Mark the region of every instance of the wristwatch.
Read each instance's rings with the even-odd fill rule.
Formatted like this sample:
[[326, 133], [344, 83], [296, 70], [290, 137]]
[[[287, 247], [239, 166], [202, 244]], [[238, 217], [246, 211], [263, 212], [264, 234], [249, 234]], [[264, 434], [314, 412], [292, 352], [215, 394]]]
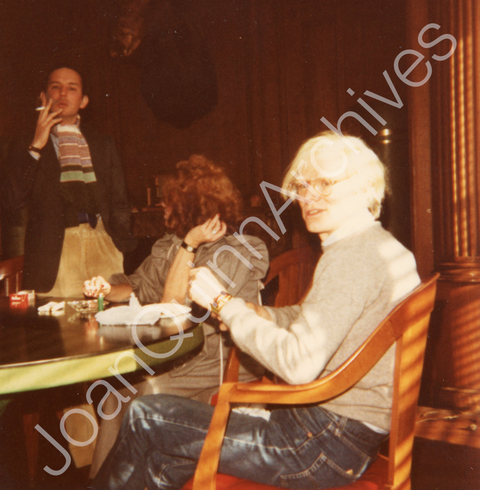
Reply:
[[196, 248], [187, 244], [184, 240], [181, 245], [181, 247], [182, 247], [190, 253], [194, 253], [195, 254], [197, 252], [198, 248]]
[[42, 149], [40, 149], [32, 145], [31, 144], [28, 148], [29, 153], [30, 151], [35, 152], [39, 154], [43, 153], [42, 152]]

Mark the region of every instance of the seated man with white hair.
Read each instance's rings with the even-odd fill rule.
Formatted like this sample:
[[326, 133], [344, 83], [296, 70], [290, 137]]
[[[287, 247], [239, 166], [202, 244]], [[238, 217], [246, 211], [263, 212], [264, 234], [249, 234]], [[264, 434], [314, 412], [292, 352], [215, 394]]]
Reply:
[[[287, 171], [282, 188], [285, 195], [298, 200], [308, 232], [317, 233], [322, 241], [323, 253], [316, 268], [312, 287], [301, 305], [279, 308], [260, 307], [225, 293], [212, 273], [203, 269], [193, 270], [190, 294], [193, 300], [207, 308], [214, 308], [236, 345], [285, 381], [292, 384], [309, 382], [334, 370], [356, 350], [394, 307], [420, 283], [413, 255], [377, 222], [385, 189], [384, 167], [375, 154], [361, 139], [327, 132], [307, 141], [300, 149]], [[246, 413], [233, 412], [229, 421], [220, 459], [220, 472], [284, 488], [324, 488], [349, 484], [358, 478], [375, 458], [381, 444], [388, 434], [391, 416], [394, 351], [393, 346], [368, 374], [350, 391], [325, 404], [274, 409], [261, 412], [262, 417]], [[94, 489], [181, 489], [194, 472], [213, 413], [213, 407], [195, 401], [167, 395], [153, 395], [134, 400], [124, 419], [119, 437], [94, 483]]]

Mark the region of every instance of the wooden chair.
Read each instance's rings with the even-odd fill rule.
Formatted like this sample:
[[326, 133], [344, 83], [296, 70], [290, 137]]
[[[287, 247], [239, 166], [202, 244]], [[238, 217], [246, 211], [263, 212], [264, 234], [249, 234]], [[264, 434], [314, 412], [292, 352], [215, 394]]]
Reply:
[[[24, 255], [4, 260], [0, 264], [0, 296], [8, 296], [21, 290], [23, 274]], [[38, 458], [38, 446], [39, 438], [38, 433], [34, 428], [39, 421], [39, 412], [23, 413], [23, 420], [26, 450], [28, 472], [31, 482], [34, 479], [36, 471], [36, 465]], [[7, 400], [9, 403], [11, 400]]]
[[268, 274], [264, 282], [265, 286], [271, 285], [278, 277], [278, 286], [275, 298], [271, 305], [277, 307], [296, 304], [300, 303], [306, 293], [309, 289], [312, 282], [314, 271], [319, 258], [318, 254], [314, 252], [312, 248], [308, 247], [303, 247], [290, 250], [275, 258], [271, 261]]
[[12, 258], [0, 262], [0, 296], [7, 296], [10, 294], [15, 293], [21, 290], [23, 272], [24, 258], [23, 255]]
[[190, 480], [183, 490], [275, 490], [279, 487], [260, 484], [217, 473], [219, 457], [231, 407], [235, 403], [270, 403], [292, 405], [323, 402], [339, 396], [347, 391], [365, 376], [396, 341], [396, 348], [392, 417], [388, 460], [380, 456], [358, 481], [340, 488], [362, 490], [410, 490], [411, 457], [414, 435], [416, 410], [427, 334], [430, 316], [434, 303], [438, 273], [426, 280], [388, 315], [356, 352], [335, 371], [313, 382], [302, 385], [277, 385], [266, 382], [238, 383], [238, 359], [234, 349], [230, 357], [226, 381], [221, 387], [218, 400], [207, 437], [201, 454], [194, 479]]

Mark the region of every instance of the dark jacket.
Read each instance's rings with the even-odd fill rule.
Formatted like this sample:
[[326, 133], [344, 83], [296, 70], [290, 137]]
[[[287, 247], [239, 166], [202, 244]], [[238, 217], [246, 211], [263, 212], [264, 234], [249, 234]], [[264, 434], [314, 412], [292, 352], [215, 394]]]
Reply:
[[[47, 292], [53, 287], [58, 271], [65, 230], [63, 204], [60, 193], [60, 166], [51, 138], [47, 143], [38, 161], [33, 158], [27, 150], [32, 136], [17, 139], [12, 143], [7, 159], [7, 174], [2, 184], [2, 205], [8, 210], [20, 209], [26, 205], [28, 209], [28, 217], [25, 241], [25, 260], [23, 280], [23, 287], [41, 292]], [[122, 166], [114, 143], [110, 138], [96, 133], [91, 127], [82, 124], [81, 130], [88, 143], [92, 161], [98, 184], [100, 200], [100, 213], [106, 230], [120, 251], [125, 252], [133, 250], [135, 242], [131, 233], [131, 210], [127, 195]]]

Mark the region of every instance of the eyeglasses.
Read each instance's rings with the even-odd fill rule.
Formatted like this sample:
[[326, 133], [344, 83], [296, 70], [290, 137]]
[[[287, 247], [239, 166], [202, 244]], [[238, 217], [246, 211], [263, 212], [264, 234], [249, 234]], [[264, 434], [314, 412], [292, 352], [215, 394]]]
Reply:
[[330, 180], [319, 178], [313, 181], [295, 181], [289, 184], [289, 190], [303, 197], [307, 194], [308, 190], [313, 193], [317, 193], [325, 197], [329, 196], [331, 194], [333, 186], [343, 181], [347, 180], [350, 176], [341, 179], [335, 180]]

